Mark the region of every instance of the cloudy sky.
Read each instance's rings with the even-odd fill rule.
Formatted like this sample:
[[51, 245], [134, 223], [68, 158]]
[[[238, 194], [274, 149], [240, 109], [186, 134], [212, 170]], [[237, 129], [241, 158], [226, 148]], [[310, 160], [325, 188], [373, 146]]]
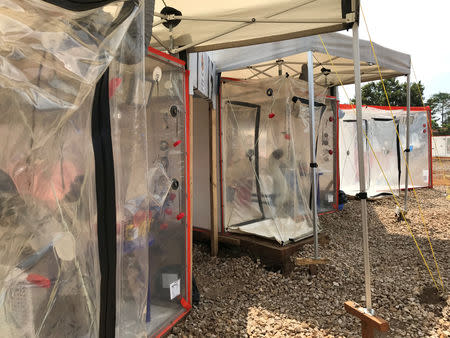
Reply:
[[[417, 77], [425, 86], [425, 97], [427, 98], [435, 93], [442, 92], [450, 92], [450, 1], [446, 0], [361, 0], [361, 5], [363, 9], [373, 41], [383, 46], [406, 53], [411, 55]], [[365, 24], [361, 21], [360, 28], [360, 38], [368, 40]], [[351, 99], [354, 95], [354, 86], [345, 86]], [[341, 102], [347, 102], [347, 98], [341, 88], [340, 93]], [[410, 81], [416, 81], [413, 73]], [[345, 34], [351, 35], [351, 31]]]

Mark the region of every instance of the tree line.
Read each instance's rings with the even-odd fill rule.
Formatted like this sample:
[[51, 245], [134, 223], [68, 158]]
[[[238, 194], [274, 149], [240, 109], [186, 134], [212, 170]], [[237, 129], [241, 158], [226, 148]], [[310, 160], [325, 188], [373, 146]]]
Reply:
[[[430, 106], [431, 110], [432, 126], [434, 135], [450, 135], [450, 93], [439, 93], [433, 94], [427, 101], [423, 95], [425, 87], [420, 81], [416, 83], [411, 83], [411, 107]], [[388, 104], [381, 81], [367, 83], [361, 88], [362, 94], [362, 105], [388, 106]], [[406, 102], [407, 86], [406, 82], [402, 83], [395, 79], [384, 80], [384, 84], [389, 97], [389, 102], [391, 106], [406, 106]], [[352, 99], [353, 104], [356, 99]]]

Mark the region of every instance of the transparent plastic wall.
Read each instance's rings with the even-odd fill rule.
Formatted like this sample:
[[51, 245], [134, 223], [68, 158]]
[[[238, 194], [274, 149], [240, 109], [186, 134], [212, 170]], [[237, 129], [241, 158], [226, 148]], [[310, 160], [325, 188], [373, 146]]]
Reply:
[[[356, 117], [353, 111], [341, 109], [339, 111], [339, 173], [340, 177], [339, 181], [341, 190], [350, 195], [355, 195], [360, 192], [359, 185], [358, 154], [357, 141]], [[366, 177], [368, 178], [368, 154], [369, 148], [366, 140], [364, 137], [364, 149], [365, 153], [364, 160]], [[368, 120], [363, 118], [363, 130], [366, 135], [368, 132]], [[369, 182], [366, 178], [366, 190], [369, 186]]]
[[[237, 81], [225, 80], [222, 84], [221, 90], [222, 170], [223, 198], [224, 202], [223, 213], [225, 230], [253, 234], [274, 239], [283, 244], [312, 235], [312, 221], [310, 208], [311, 198], [311, 191], [309, 145], [309, 115], [307, 82], [293, 78], [279, 77], [270, 79]], [[321, 116], [326, 110], [325, 100], [326, 88], [316, 87], [315, 92], [316, 96], [315, 105], [316, 116]]]
[[146, 322], [149, 267], [150, 228], [149, 207], [149, 170], [147, 154], [148, 150], [147, 137], [147, 121], [145, 89], [145, 61], [143, 12], [141, 8], [130, 25], [123, 40], [109, 69], [109, 97], [112, 145], [113, 149], [115, 185], [117, 231], [116, 302], [116, 337], [128, 337], [145, 336], [147, 332]]
[[0, 337], [89, 337], [99, 335], [100, 275], [97, 230], [97, 212], [94, 173], [94, 158], [91, 134], [91, 114], [96, 83], [112, 61], [130, 23], [137, 11], [136, 4], [117, 1], [103, 8], [80, 12], [66, 10], [42, 1], [24, 0], [20, 1], [3, 1], [0, 6], [0, 107], [0, 315]]
[[[393, 107], [394, 123], [389, 108], [363, 106], [363, 128], [372, 146], [372, 150], [364, 136], [366, 175], [366, 189], [369, 196], [374, 197], [387, 193], [391, 193], [391, 189], [395, 193], [404, 188], [404, 177], [406, 170], [404, 157], [401, 152], [406, 149], [406, 113], [405, 108]], [[356, 119], [354, 110], [348, 105], [341, 105], [339, 125], [339, 153], [340, 175], [340, 188], [347, 194], [352, 195], [359, 194], [358, 157], [356, 139]], [[412, 175], [414, 187], [429, 187], [429, 139], [427, 125], [427, 112], [413, 107], [410, 117], [410, 140], [411, 148], [409, 169]], [[399, 132], [400, 142], [398, 140], [396, 128]], [[409, 188], [413, 183], [409, 182]], [[389, 184], [385, 181], [387, 177]]]
[[336, 210], [337, 202], [337, 146], [336, 142], [337, 138], [337, 100], [332, 97], [327, 97], [325, 101], [326, 109], [316, 109], [316, 161], [318, 164], [317, 174], [318, 173], [317, 188], [318, 212], [321, 213]]
[[146, 95], [148, 99], [146, 110], [147, 115], [150, 204], [150, 223], [149, 276], [147, 307], [147, 322], [150, 334], [159, 333], [190, 308], [190, 231], [187, 214], [186, 157], [187, 153], [186, 128], [187, 117], [186, 75], [183, 62], [151, 49], [146, 61]]
[[[409, 168], [411, 177], [409, 177], [408, 186], [409, 188], [416, 187], [431, 187], [431, 162], [432, 158], [431, 149], [432, 148], [430, 130], [427, 122], [432, 119], [427, 116], [429, 112], [425, 109], [411, 111], [410, 118], [410, 145]], [[406, 149], [406, 112], [402, 112], [400, 116], [399, 115], [400, 126], [399, 130], [401, 143], [404, 150]], [[404, 163], [404, 158], [402, 155], [402, 167], [401, 180], [404, 189], [405, 175], [407, 174]]]
[[[374, 196], [385, 193], [390, 193], [390, 189], [396, 190], [396, 194], [400, 185], [400, 176], [402, 159], [400, 158], [401, 154], [399, 150], [398, 140], [396, 130], [400, 122], [396, 118], [395, 125], [391, 117], [378, 117], [372, 116], [368, 121], [368, 137], [371, 143], [373, 151], [371, 150], [367, 152], [368, 160], [369, 187], [368, 194]], [[385, 175], [388, 179], [389, 184], [386, 182]]]

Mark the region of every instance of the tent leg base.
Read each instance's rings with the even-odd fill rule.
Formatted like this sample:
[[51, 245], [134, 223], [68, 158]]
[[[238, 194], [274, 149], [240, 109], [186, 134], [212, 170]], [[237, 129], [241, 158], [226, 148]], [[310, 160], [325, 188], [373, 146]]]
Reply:
[[[285, 245], [281, 245], [274, 241], [251, 235], [240, 234], [228, 232], [218, 234], [218, 238], [220, 245], [224, 250], [233, 248], [231, 252], [237, 251], [240, 254], [246, 254], [255, 259], [259, 259], [262, 265], [267, 269], [273, 271], [279, 271], [286, 276], [291, 273], [295, 267], [295, 263], [292, 257], [307, 244], [313, 244], [313, 238], [311, 237], [295, 242], [289, 243]], [[210, 236], [210, 231], [198, 231], [194, 230], [194, 241], [201, 242], [209, 242]], [[319, 244], [326, 246], [329, 242], [329, 237], [326, 235], [319, 234]]]
[[319, 270], [319, 265], [324, 265], [329, 263], [329, 260], [324, 258], [320, 258], [316, 259], [312, 258], [296, 258], [295, 263], [296, 266], [307, 266], [309, 271], [310, 275], [317, 275]]
[[356, 317], [361, 320], [362, 336], [364, 338], [368, 338], [379, 337], [383, 333], [389, 331], [389, 323], [385, 320], [377, 316], [370, 314], [367, 310], [356, 303], [351, 301], [348, 301], [344, 303], [345, 310], [350, 314]]

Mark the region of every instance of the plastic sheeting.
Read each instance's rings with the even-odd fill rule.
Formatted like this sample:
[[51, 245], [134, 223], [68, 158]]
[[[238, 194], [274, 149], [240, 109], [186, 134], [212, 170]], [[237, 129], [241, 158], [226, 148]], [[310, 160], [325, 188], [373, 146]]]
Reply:
[[432, 149], [432, 153], [433, 157], [450, 157], [450, 136], [433, 136]]
[[146, 59], [146, 94], [148, 98], [147, 106], [148, 150], [150, 194], [150, 213], [151, 217], [149, 261], [150, 265], [149, 291], [147, 301], [147, 313], [146, 320], [151, 334], [158, 333], [190, 308], [190, 228], [187, 221], [186, 150], [186, 123], [187, 117], [186, 76], [183, 62], [151, 49], [149, 55]]
[[338, 157], [338, 147], [337, 143], [338, 131], [338, 103], [335, 97], [328, 97], [325, 99], [326, 109], [323, 111], [316, 110], [316, 161], [318, 164], [317, 173], [318, 177], [317, 182], [317, 199], [318, 213], [330, 212], [337, 209], [338, 175], [337, 169]]
[[[391, 189], [395, 193], [404, 188], [405, 176], [407, 172], [404, 157], [401, 149], [406, 150], [406, 108], [392, 106], [395, 125], [388, 107], [382, 107], [362, 106], [363, 129], [370, 142], [372, 150], [364, 137], [364, 144], [365, 150], [364, 159], [366, 174], [366, 189], [369, 196], [373, 197], [387, 193], [391, 193]], [[428, 112], [427, 108], [413, 107], [410, 113], [410, 146], [409, 169], [412, 178], [409, 182], [409, 187], [427, 187], [431, 185], [430, 170], [430, 144], [427, 117]], [[339, 145], [340, 189], [346, 193], [352, 195], [359, 193], [359, 178], [356, 136], [356, 116], [352, 107], [348, 105], [341, 105], [339, 125]], [[399, 143], [396, 130], [397, 128], [400, 138]]]
[[150, 193], [149, 170], [147, 155], [147, 121], [145, 89], [145, 56], [143, 27], [144, 23], [143, 12], [141, 10], [131, 24], [123, 40], [109, 69], [109, 97], [112, 145], [114, 162], [117, 233], [116, 324], [116, 337], [128, 337], [145, 336], [147, 332], [146, 322], [149, 264], [149, 221]]
[[0, 158], [0, 330], [2, 337], [20, 336], [25, 337], [97, 336], [99, 331], [100, 283], [93, 150], [91, 138], [91, 111], [96, 83], [112, 61], [133, 19], [140, 9], [134, 4], [118, 1], [106, 7], [77, 13], [38, 1], [3, 1], [0, 7], [0, 92], [2, 111], [0, 115], [0, 135], [2, 147]]
[[[223, 211], [225, 230], [253, 234], [274, 239], [283, 244], [312, 235], [311, 190], [309, 159], [309, 122], [307, 82], [293, 78], [280, 77], [262, 80], [224, 81], [221, 88], [222, 156], [223, 160], [222, 177], [224, 206]], [[315, 116], [323, 116], [327, 110], [325, 103], [326, 88], [316, 86]], [[325, 162], [324, 148], [320, 146], [318, 150], [318, 157]], [[317, 137], [324, 138], [325, 132], [319, 132]], [[323, 186], [327, 186], [324, 175]], [[299, 98], [293, 103], [293, 97]]]

